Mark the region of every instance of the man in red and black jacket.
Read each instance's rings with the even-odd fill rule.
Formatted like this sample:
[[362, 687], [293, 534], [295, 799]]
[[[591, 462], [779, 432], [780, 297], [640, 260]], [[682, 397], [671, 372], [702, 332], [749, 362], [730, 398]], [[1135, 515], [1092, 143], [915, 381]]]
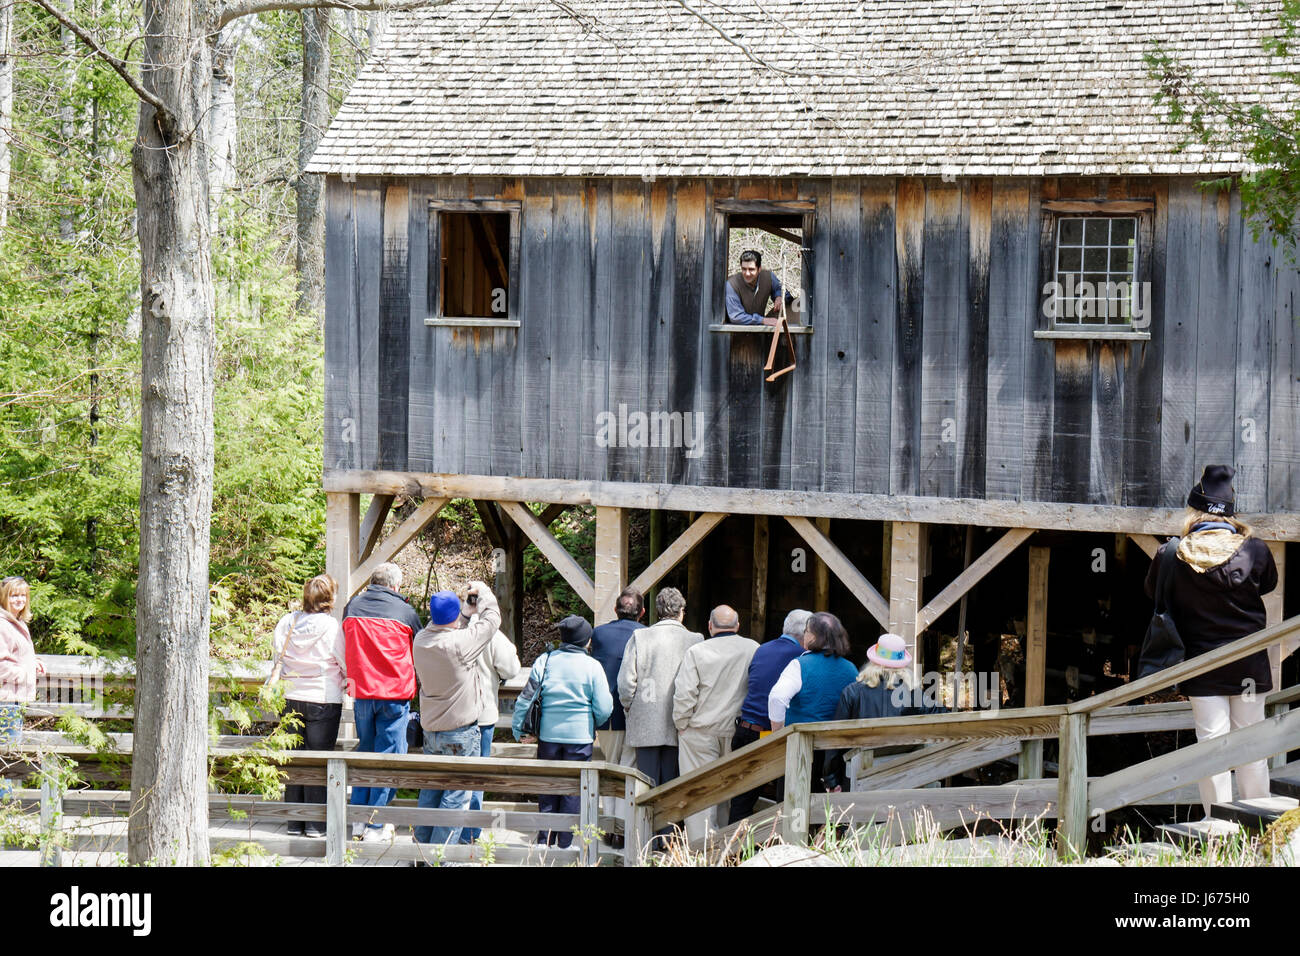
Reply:
[[[357, 752], [406, 753], [410, 702], [417, 688], [412, 655], [412, 639], [422, 626], [416, 611], [397, 593], [401, 583], [401, 570], [393, 563], [383, 563], [373, 571], [368, 588], [349, 601], [344, 612], [343, 629], [345, 638], [347, 673], [354, 701], [355, 724], [358, 737]], [[396, 792], [392, 787], [352, 787], [351, 804], [381, 807], [388, 805]], [[365, 824], [365, 839], [375, 841], [392, 838], [393, 825]], [[354, 825], [355, 836], [361, 826]]]

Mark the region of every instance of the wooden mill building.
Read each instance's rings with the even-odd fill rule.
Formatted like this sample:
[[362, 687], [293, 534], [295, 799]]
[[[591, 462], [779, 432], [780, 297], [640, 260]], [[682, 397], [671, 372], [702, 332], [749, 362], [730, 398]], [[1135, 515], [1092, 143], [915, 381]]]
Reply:
[[[837, 610], [862, 645], [886, 627], [915, 641], [943, 616], [954, 633], [959, 600], [983, 579], [987, 613], [1025, 620], [1027, 704], [1043, 700], [1049, 607], [1067, 631], [1081, 590], [1129, 639], [1146, 627], [1139, 582], [1159, 536], [1180, 532], [1182, 502], [1206, 463], [1233, 463], [1239, 504], [1285, 567], [1285, 541], [1300, 541], [1300, 274], [1267, 240], [1255, 241], [1240, 212], [1241, 157], [1188, 146], [1166, 121], [1144, 59], [1155, 41], [1232, 99], [1279, 101], [1283, 92], [1261, 47], [1270, 8], [1204, 0], [842, 0], [743, 2], [463, 0], [394, 15], [387, 37], [359, 77], [308, 169], [327, 175], [325, 488], [329, 494], [329, 567], [353, 592], [453, 497], [473, 498], [506, 556], [507, 600], [518, 614], [519, 548], [533, 541], [601, 620], [624, 584], [650, 585], [688, 564], [692, 609], [726, 601], [742, 609], [744, 630], [769, 637], [794, 602]], [[784, 247], [796, 369], [767, 382], [770, 329], [728, 323], [723, 290], [740, 242], [759, 233]], [[571, 505], [596, 507], [594, 576], [561, 547], [547, 523]], [[628, 566], [627, 517], [636, 508], [674, 515], [647, 568]], [[424, 502], [383, 541], [384, 518], [397, 495]]]

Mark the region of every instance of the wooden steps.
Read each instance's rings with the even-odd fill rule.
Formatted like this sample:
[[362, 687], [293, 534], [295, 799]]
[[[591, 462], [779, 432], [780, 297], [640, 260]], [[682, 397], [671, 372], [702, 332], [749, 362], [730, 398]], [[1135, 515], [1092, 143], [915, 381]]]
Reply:
[[1282, 796], [1271, 796], [1262, 798], [1235, 801], [1225, 804], [1216, 804], [1211, 807], [1211, 816], [1217, 819], [1233, 822], [1249, 830], [1259, 831], [1264, 829], [1284, 813], [1300, 805], [1300, 801], [1292, 797]]
[[1296, 761], [1271, 770], [1270, 772], [1271, 784], [1270, 789], [1273, 794], [1300, 799], [1300, 761]]
[[1233, 837], [1241, 831], [1241, 824], [1221, 819], [1210, 819], [1163, 825], [1157, 828], [1164, 838], [1175, 844], [1194, 844], [1205, 843], [1215, 839], [1221, 840]]

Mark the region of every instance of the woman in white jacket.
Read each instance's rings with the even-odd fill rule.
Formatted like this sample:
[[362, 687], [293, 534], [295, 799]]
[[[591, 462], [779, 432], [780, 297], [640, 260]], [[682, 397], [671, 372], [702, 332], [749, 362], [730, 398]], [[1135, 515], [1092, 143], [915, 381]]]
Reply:
[[[274, 637], [275, 662], [271, 678], [287, 681], [285, 714], [294, 713], [302, 725], [296, 731], [302, 740], [297, 749], [330, 751], [334, 749], [337, 739], [345, 690], [346, 672], [345, 640], [340, 624], [331, 614], [335, 602], [336, 584], [330, 575], [320, 575], [307, 582], [303, 590], [303, 611], [287, 613], [276, 626]], [[325, 804], [325, 788], [289, 784], [285, 794], [285, 802]], [[288, 826], [288, 834], [324, 838], [325, 832], [323, 820], [291, 821]]]
[[[30, 588], [22, 577], [7, 577], [0, 581], [0, 747], [19, 741], [23, 727], [23, 710], [25, 704], [35, 699], [37, 675], [45, 672], [36, 656], [27, 624], [30, 620]], [[0, 779], [0, 798], [8, 795], [9, 787]]]

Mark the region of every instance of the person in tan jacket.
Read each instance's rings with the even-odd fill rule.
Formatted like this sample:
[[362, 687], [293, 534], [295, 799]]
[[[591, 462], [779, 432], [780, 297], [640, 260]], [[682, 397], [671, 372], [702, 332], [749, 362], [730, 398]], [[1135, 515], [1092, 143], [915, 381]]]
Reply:
[[[673, 721], [678, 733], [680, 770], [685, 774], [730, 752], [735, 725], [748, 689], [748, 668], [759, 644], [738, 634], [739, 616], [733, 608], [724, 605], [713, 609], [708, 624], [709, 638], [687, 650], [676, 678], [673, 701]], [[685, 820], [688, 837], [694, 841], [720, 825], [719, 812], [726, 805], [720, 805], [690, 816]]]
[[[417, 634], [413, 642], [413, 660], [419, 687], [419, 720], [424, 733], [424, 754], [448, 756], [481, 756], [481, 740], [479, 724], [482, 706], [480, 659], [498, 631], [501, 619], [498, 602], [485, 582], [472, 581], [463, 601], [474, 606], [477, 615], [466, 625], [462, 613], [462, 598], [450, 591], [440, 591], [430, 597], [430, 623]], [[422, 808], [466, 810], [471, 802], [472, 790], [421, 790], [417, 805]], [[415, 843], [459, 843], [462, 827], [417, 825], [414, 833]]]
[[618, 696], [626, 714], [625, 746], [636, 748], [636, 767], [657, 785], [667, 782], [679, 775], [678, 741], [672, 718], [674, 681], [687, 649], [703, 640], [702, 635], [688, 630], [682, 622], [685, 609], [685, 599], [676, 588], [664, 587], [656, 597], [657, 624], [635, 631], [626, 644], [617, 679]]

